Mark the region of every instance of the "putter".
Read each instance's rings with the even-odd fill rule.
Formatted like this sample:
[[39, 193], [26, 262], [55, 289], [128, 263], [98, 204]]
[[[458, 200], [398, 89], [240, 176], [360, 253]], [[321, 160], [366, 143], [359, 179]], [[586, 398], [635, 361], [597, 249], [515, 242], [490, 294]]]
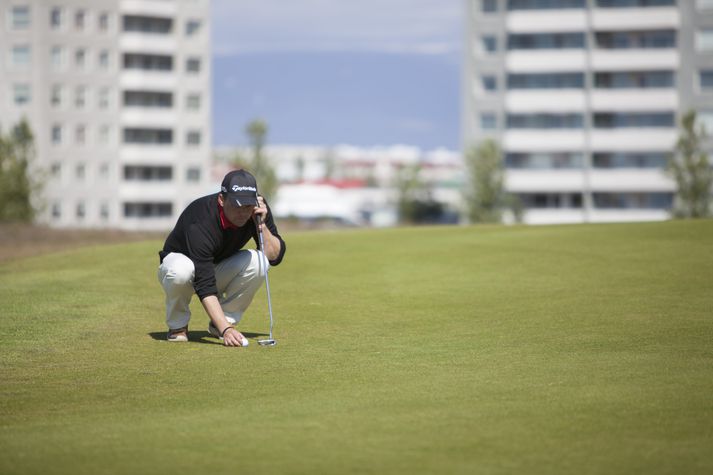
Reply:
[[[265, 255], [264, 247], [263, 234], [260, 227], [259, 237], [261, 254], [261, 262], [265, 270], [265, 279], [269, 314], [270, 320], [270, 330], [269, 339], [258, 340], [258, 344], [262, 346], [276, 346], [276, 341], [273, 337], [273, 317], [271, 303], [270, 289], [269, 284], [267, 259]], [[261, 215], [257, 214], [256, 217], [258, 228], [261, 223]]]

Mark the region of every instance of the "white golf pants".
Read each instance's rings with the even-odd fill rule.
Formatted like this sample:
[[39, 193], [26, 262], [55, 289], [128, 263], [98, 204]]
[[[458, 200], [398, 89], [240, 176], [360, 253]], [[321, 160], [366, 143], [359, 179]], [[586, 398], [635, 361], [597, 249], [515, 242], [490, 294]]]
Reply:
[[[252, 301], [255, 294], [263, 282], [269, 264], [260, 251], [252, 250], [242, 250], [231, 257], [215, 265], [216, 282], [218, 290], [218, 298], [227, 319], [232, 323], [238, 323]], [[189, 307], [191, 299], [194, 294], [193, 282], [194, 276], [194, 264], [188, 257], [180, 253], [170, 253], [163, 260], [158, 270], [158, 279], [164, 290], [166, 297], [166, 322], [170, 330], [188, 326], [191, 314]]]

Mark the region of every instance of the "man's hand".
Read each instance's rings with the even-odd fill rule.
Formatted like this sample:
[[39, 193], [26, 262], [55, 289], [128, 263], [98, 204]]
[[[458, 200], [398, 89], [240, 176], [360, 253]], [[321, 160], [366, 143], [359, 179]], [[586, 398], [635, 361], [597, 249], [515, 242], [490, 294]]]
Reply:
[[230, 347], [237, 347], [248, 346], [247, 344], [248, 340], [239, 332], [234, 328], [230, 327], [225, 332], [223, 336], [223, 345]]
[[259, 223], [258, 228], [258, 232], [264, 230], [263, 226], [267, 216], [267, 207], [264, 200], [262, 196], [258, 195], [258, 205], [254, 208], [253, 215], [256, 218], [260, 218], [255, 222]]

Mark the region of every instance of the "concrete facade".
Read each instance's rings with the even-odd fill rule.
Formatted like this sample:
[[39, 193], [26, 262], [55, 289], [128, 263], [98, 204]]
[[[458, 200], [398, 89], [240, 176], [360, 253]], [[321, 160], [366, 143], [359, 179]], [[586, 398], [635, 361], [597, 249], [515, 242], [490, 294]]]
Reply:
[[211, 151], [210, 43], [209, 0], [10, 0], [0, 2], [0, 126], [6, 131], [24, 117], [35, 133], [36, 159], [34, 166], [41, 174], [43, 210], [38, 221], [57, 227], [117, 228], [149, 230], [170, 228], [186, 204], [207, 190]]
[[675, 184], [664, 172], [666, 157], [677, 141], [679, 119], [690, 109], [697, 110], [702, 123], [713, 129], [713, 2], [704, 0], [467, 0], [463, 81], [463, 148], [469, 148], [491, 138], [498, 142], [503, 150], [506, 168], [506, 189], [520, 197], [525, 205], [525, 223], [541, 223], [656, 220], [669, 218]]

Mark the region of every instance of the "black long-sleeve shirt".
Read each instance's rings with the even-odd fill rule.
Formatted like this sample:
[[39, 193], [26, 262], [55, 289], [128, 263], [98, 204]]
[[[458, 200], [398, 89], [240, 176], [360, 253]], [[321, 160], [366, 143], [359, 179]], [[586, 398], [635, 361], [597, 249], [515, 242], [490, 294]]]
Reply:
[[[252, 238], [259, 247], [259, 239], [255, 223], [251, 218], [244, 226], [223, 228], [218, 203], [218, 193], [194, 200], [180, 215], [174, 228], [168, 236], [159, 255], [161, 263], [170, 252], [182, 253], [194, 262], [195, 272], [193, 285], [196, 293], [201, 300], [209, 295], [218, 295], [214, 265], [230, 257], [240, 251]], [[277, 231], [270, 208], [266, 203], [268, 212], [264, 223], [270, 231], [280, 242], [280, 252], [277, 258], [269, 261], [273, 267], [282, 261], [286, 248], [285, 242]]]

